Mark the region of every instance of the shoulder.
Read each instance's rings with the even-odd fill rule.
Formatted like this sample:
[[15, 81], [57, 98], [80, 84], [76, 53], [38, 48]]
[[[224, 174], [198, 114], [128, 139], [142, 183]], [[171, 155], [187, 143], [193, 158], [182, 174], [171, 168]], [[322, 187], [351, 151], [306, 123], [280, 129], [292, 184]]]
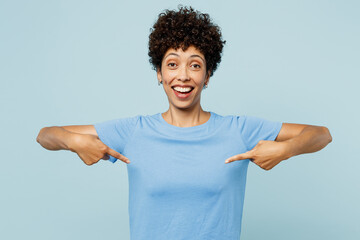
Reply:
[[235, 122], [240, 120], [244, 120], [246, 116], [244, 115], [228, 114], [230, 115], [223, 115], [213, 112], [211, 112], [214, 117], [214, 121], [215, 120], [218, 122]]
[[227, 115], [223, 115], [213, 112], [212, 111], [213, 118], [213, 122], [215, 126], [222, 128], [231, 129], [235, 128], [239, 128], [239, 126], [243, 125], [246, 116], [242, 115], [231, 114]]

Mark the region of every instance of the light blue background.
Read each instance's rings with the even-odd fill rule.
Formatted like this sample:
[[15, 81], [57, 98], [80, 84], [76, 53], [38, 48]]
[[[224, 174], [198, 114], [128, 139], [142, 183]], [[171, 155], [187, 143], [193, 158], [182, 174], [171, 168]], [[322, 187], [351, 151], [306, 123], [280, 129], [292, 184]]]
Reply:
[[297, 156], [281, 163], [270, 171], [265, 171], [251, 163], [249, 167], [241, 240], [264, 239], [271, 240], [360, 239], [359, 222], [360, 211], [359, 174], [359, 112], [360, 20], [359, 15], [360, 5], [358, 1], [182, 1], [135, 1], [133, 3], [122, 1], [9, 1], [0, 0], [0, 42], [1, 158], [0, 239], [128, 239], [129, 231], [127, 207], [128, 201], [127, 173], [125, 164], [119, 161], [114, 164], [103, 161], [90, 167], [85, 165], [74, 153], [66, 151], [46, 151], [34, 140], [43, 126], [86, 124], [139, 114], [152, 114], [166, 111], [168, 104], [165, 93], [157, 84], [156, 76], [148, 61], [147, 48], [149, 30], [160, 12], [167, 8], [175, 9], [178, 3], [190, 4], [197, 9], [208, 13], [221, 28], [226, 43], [221, 64], [210, 81], [209, 88], [202, 93], [202, 108], [221, 114], [246, 114], [277, 121], [328, 126], [334, 141], [320, 152]]

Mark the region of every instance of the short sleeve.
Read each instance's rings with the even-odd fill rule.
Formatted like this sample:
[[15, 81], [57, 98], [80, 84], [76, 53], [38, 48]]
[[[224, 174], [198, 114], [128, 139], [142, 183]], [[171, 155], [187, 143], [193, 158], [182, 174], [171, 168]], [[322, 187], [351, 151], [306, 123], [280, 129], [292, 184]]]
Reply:
[[[102, 122], [95, 123], [94, 126], [98, 135], [99, 139], [106, 145], [112, 149], [122, 154], [127, 142], [131, 139], [132, 135], [135, 130], [137, 123], [139, 119], [139, 114], [138, 116], [126, 118], [115, 119]], [[110, 155], [109, 161], [114, 163], [118, 160]]]
[[282, 122], [272, 121], [265, 119], [253, 116], [238, 116], [238, 122], [243, 140], [246, 145], [248, 150], [250, 150], [254, 148], [260, 140], [271, 140], [271, 141], [275, 140], [280, 131], [282, 127]]

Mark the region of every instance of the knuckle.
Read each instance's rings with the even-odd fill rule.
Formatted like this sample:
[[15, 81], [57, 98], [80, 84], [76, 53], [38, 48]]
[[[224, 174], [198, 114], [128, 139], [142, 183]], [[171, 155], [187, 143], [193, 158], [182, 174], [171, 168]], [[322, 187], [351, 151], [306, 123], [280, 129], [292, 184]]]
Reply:
[[109, 146], [104, 145], [102, 146], [100, 147], [102, 148], [100, 148], [102, 152], [107, 152], [109, 148], [107, 147]]
[[263, 169], [267, 171], [271, 169], [272, 167], [266, 164], [261, 165], [263, 166]]

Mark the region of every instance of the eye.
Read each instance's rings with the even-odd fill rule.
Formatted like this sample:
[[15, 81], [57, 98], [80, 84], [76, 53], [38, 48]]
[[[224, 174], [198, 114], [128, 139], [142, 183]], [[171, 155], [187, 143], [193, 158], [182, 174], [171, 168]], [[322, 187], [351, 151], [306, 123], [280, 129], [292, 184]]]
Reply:
[[171, 62], [167, 64], [167, 66], [172, 67], [176, 67], [176, 63]]
[[198, 64], [193, 64], [191, 65], [195, 68], [200, 68], [202, 67]]

